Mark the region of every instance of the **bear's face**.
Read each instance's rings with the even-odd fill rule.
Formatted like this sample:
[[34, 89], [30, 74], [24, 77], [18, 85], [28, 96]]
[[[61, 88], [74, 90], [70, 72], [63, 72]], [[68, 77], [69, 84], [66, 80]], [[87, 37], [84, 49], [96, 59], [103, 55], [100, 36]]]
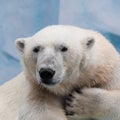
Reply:
[[39, 84], [50, 89], [57, 88], [63, 85], [64, 84], [71, 83], [71, 84], [79, 78], [80, 72], [80, 67], [82, 60], [83, 59], [85, 55], [84, 51], [89, 51], [94, 42], [94, 38], [84, 37], [80, 37], [80, 34], [77, 33], [72, 31], [72, 32], [68, 29], [62, 28], [59, 26], [51, 26], [53, 27], [48, 27], [42, 30], [36, 34], [32, 37], [28, 38], [18, 39], [16, 42], [17, 47], [19, 50], [21, 54], [24, 69], [28, 76], [29, 75], [35, 81]]

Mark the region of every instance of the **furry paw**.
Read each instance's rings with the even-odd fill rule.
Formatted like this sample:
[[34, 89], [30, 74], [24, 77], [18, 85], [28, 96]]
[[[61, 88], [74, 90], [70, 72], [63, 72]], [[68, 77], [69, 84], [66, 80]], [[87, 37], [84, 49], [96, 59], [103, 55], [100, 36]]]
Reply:
[[80, 119], [80, 117], [83, 118], [88, 118], [94, 116], [94, 113], [95, 115], [98, 111], [101, 99], [102, 92], [104, 91], [104, 90], [96, 88], [86, 88], [81, 90], [79, 89], [78, 89], [74, 91], [66, 97], [65, 107], [66, 115], [71, 116], [78, 116]]

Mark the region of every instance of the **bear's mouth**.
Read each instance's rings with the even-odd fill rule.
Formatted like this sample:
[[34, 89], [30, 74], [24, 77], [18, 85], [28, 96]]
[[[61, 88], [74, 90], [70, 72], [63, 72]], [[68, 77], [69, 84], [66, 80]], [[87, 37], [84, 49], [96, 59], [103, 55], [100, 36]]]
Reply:
[[45, 80], [41, 82], [46, 85], [54, 85], [58, 83], [59, 82], [54, 82], [49, 80]]
[[51, 86], [51, 87], [56, 85], [59, 84], [59, 81], [47, 80], [42, 80], [41, 78], [41, 83], [45, 86]]

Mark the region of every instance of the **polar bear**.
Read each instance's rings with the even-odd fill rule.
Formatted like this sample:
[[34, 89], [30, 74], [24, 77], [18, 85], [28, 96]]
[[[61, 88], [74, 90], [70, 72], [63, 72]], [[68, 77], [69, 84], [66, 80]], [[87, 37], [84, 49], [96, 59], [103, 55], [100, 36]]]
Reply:
[[[31, 37], [27, 38], [21, 38], [16, 40], [16, 45], [20, 53], [23, 67], [23, 72], [21, 73], [15, 78], [6, 83], [0, 87], [0, 120], [60, 120], [70, 120], [68, 119], [76, 120], [91, 120], [95, 119], [100, 120], [120, 120], [120, 108], [118, 107], [120, 104], [120, 64], [120, 58], [118, 53], [112, 45], [100, 34], [94, 31], [90, 30], [83, 29], [72, 26], [60, 25], [52, 25], [54, 26], [49, 26], [43, 29]], [[68, 116], [65, 115], [64, 108], [66, 112]], [[78, 89], [81, 88], [81, 90]]]

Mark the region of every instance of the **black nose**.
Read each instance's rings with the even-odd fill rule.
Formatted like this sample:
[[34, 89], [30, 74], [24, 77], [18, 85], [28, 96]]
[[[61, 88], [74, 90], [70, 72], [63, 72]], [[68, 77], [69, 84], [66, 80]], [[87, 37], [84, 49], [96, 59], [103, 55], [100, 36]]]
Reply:
[[53, 78], [54, 74], [55, 76], [55, 71], [49, 68], [41, 68], [39, 72], [40, 76], [42, 80], [47, 81]]

